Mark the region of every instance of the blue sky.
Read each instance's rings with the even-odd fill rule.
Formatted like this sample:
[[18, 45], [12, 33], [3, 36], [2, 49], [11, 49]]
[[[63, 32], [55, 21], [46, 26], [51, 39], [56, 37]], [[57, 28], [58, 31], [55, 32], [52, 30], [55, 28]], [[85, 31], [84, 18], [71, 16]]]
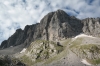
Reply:
[[89, 17], [95, 17], [93, 18], [100, 17], [100, 0], [0, 0], [0, 43], [4, 40], [6, 39], [14, 33], [16, 29], [20, 28], [24, 29], [25, 25], [29, 25], [34, 24], [37, 22], [41, 22], [40, 21], [43, 17], [45, 15], [49, 12], [54, 11], [58, 10], [56, 9], [61, 9], [65, 11], [67, 13], [72, 16], [76, 16], [77, 18], [82, 19]]

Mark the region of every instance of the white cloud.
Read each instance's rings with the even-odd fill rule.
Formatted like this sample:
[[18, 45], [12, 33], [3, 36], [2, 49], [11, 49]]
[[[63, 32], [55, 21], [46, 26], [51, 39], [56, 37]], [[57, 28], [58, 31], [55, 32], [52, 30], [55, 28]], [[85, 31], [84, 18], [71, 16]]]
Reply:
[[[54, 11], [58, 9], [62, 9], [68, 13], [68, 14], [76, 16], [77, 18], [81, 18], [82, 19], [88, 17], [100, 17], [100, 0], [9, 0], [10, 1], [6, 0], [0, 0], [0, 42], [5, 39], [6, 39], [14, 33], [17, 28], [21, 28], [24, 29], [25, 25], [29, 24], [33, 24], [40, 21], [43, 17], [44, 16], [49, 12]], [[91, 1], [91, 3], [89, 2]]]

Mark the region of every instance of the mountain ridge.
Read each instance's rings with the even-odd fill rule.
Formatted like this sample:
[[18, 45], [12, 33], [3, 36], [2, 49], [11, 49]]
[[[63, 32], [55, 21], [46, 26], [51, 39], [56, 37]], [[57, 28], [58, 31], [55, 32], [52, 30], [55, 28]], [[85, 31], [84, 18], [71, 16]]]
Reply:
[[[74, 17], [74, 18], [69, 16], [67, 13], [62, 10], [58, 9], [60, 10], [54, 11], [56, 12], [52, 12], [48, 13], [45, 17], [44, 15], [43, 19], [40, 21], [41, 22], [36, 24], [30, 25], [25, 26], [24, 30], [20, 29], [17, 29], [15, 33], [10, 37], [9, 36], [8, 40], [4, 40], [1, 44], [0, 48], [2, 49], [7, 48], [11, 46], [15, 46], [19, 45], [24, 44], [25, 47], [29, 46], [32, 41], [39, 39], [48, 40], [53, 41], [51, 40], [59, 41], [59, 40], [73, 37], [81, 33], [84, 33], [89, 35], [98, 36], [100, 35], [100, 31], [97, 29], [100, 29], [100, 25], [99, 27], [100, 22], [100, 18], [95, 19], [93, 18], [88, 18], [81, 20], [78, 19]], [[92, 30], [94, 29], [95, 31]], [[95, 28], [94, 26], [95, 24]]]

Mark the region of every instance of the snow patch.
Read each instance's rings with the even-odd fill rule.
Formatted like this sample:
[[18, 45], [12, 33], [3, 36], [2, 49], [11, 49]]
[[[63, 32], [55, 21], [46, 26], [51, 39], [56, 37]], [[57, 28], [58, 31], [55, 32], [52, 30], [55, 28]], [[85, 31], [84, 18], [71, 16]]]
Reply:
[[84, 37], [95, 38], [95, 37], [89, 35], [81, 34], [77, 36], [74, 38]]
[[78, 35], [72, 39], [74, 40], [81, 37], [86, 37], [93, 38], [97, 38], [89, 35], [81, 34], [79, 35]]
[[24, 53], [26, 50], [26, 48], [25, 48], [19, 53]]
[[84, 59], [83, 58], [81, 62], [87, 65], [91, 66], [91, 64], [87, 62], [88, 61]]

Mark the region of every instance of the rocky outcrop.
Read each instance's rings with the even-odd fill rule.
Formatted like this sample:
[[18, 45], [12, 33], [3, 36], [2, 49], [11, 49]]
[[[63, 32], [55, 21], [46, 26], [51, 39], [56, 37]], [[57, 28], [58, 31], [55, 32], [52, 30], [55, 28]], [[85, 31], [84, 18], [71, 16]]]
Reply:
[[23, 44], [25, 45], [25, 47], [29, 46], [32, 41], [39, 39], [54, 41], [58, 41], [64, 39], [73, 37], [81, 33], [84, 33], [89, 35], [98, 36], [100, 35], [100, 29], [99, 31], [100, 25], [100, 18], [89, 18], [81, 20], [78, 19], [73, 16], [69, 16], [67, 13], [62, 10], [56, 10], [58, 11], [48, 13], [47, 15], [43, 17], [43, 18], [40, 22], [40, 23], [35, 24], [31, 25], [27, 25], [24, 29], [25, 30], [19, 29], [17, 29], [15, 33], [10, 37], [9, 36], [8, 40], [3, 41], [1, 44], [0, 48], [3, 49], [11, 46], [15, 46]]
[[100, 18], [85, 18], [87, 19], [83, 19], [82, 22], [84, 24], [83, 28], [83, 32], [89, 35], [91, 35], [99, 37], [100, 35]]
[[[25, 50], [26, 51], [21, 54], [24, 54], [20, 57], [21, 56], [17, 57], [22, 59], [21, 60], [25, 63], [29, 65], [28, 66], [34, 65], [32, 64], [35, 62], [46, 60], [60, 53], [64, 50], [64, 48], [59, 42], [59, 46], [58, 43], [53, 42], [44, 40], [37, 40], [33, 42], [32, 42], [29, 47]], [[28, 60], [26, 60], [27, 57]]]

